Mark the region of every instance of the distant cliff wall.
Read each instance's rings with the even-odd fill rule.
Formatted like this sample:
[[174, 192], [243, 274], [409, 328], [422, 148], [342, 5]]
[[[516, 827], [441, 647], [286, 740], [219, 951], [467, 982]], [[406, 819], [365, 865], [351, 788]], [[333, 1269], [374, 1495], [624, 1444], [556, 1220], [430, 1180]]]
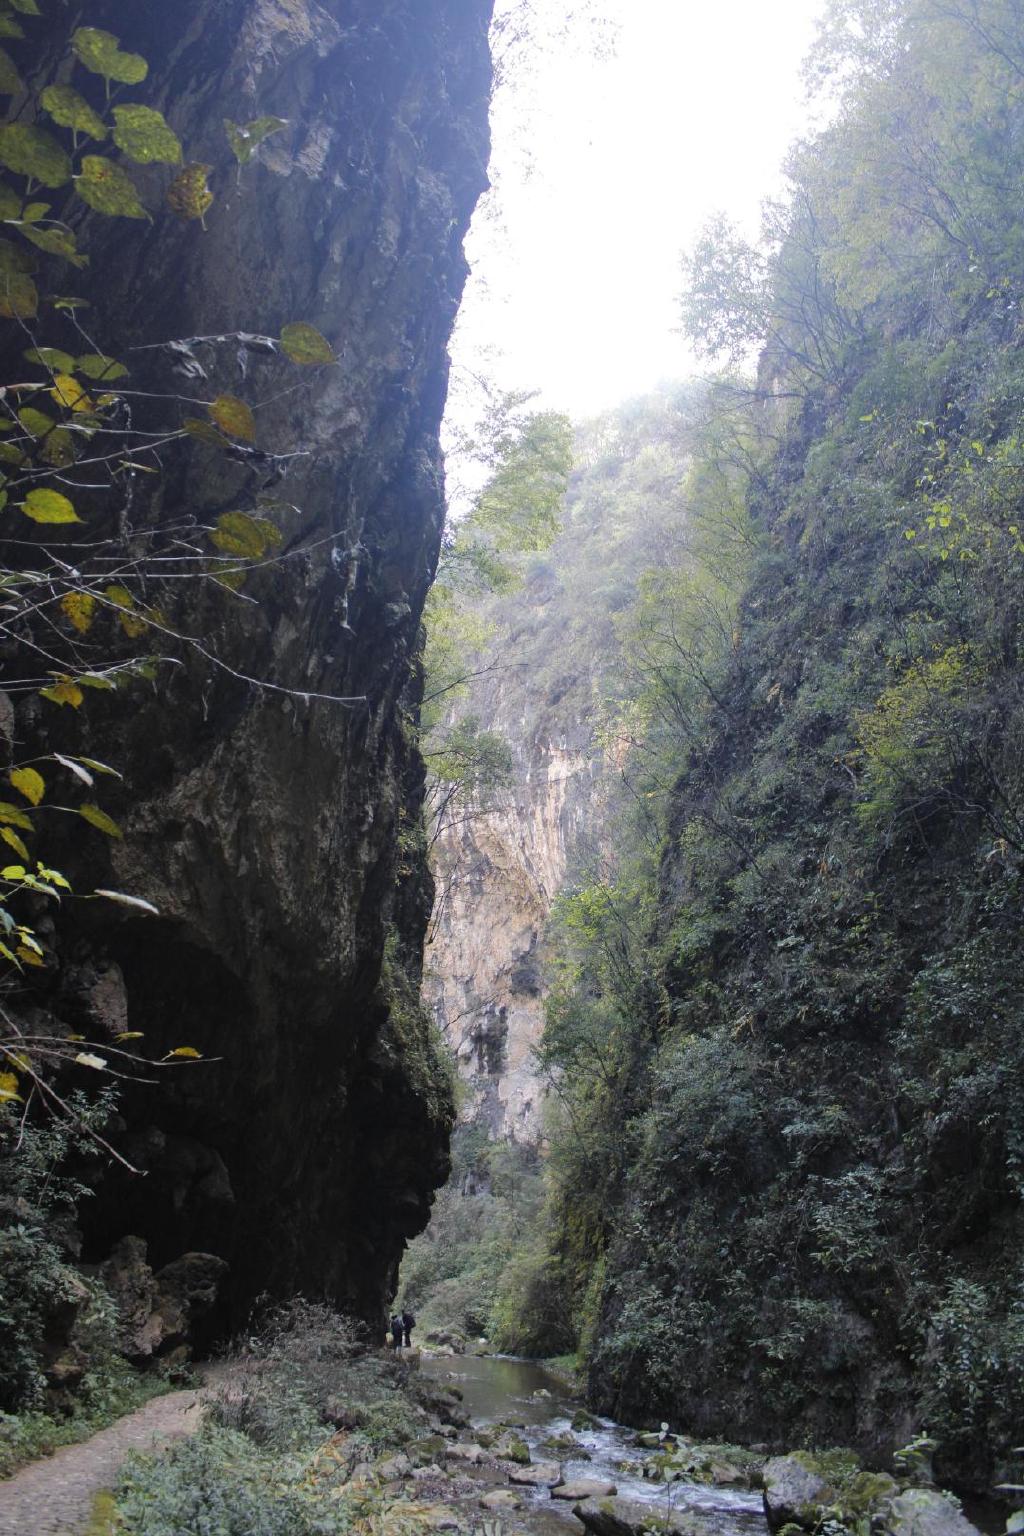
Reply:
[[[499, 808], [443, 831], [434, 848], [438, 897], [426, 955], [423, 997], [444, 1032], [471, 1094], [462, 1116], [484, 1124], [490, 1136], [537, 1144], [542, 1138], [543, 1083], [539, 1080], [533, 1053], [544, 1029], [544, 932], [553, 901], [567, 878], [600, 788], [601, 761], [585, 729], [575, 733], [575, 742], [536, 737], [516, 753], [516, 781]], [[499, 731], [503, 723], [500, 707], [488, 726]]]

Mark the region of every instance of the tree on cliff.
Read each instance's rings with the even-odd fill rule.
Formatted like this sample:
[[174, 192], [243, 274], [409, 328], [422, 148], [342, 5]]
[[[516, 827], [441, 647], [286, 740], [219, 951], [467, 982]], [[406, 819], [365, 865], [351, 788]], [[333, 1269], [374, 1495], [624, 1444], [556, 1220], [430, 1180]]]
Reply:
[[513, 591], [521, 584], [524, 557], [547, 549], [557, 534], [572, 465], [572, 435], [569, 420], [558, 413], [529, 411], [530, 396], [515, 394], [501, 398], [486, 414], [476, 433], [462, 442], [461, 451], [489, 472], [466, 514], [454, 519], [446, 532], [437, 574], [426, 608], [425, 686], [422, 722], [423, 749], [430, 774], [426, 807], [433, 841], [445, 827], [487, 809], [495, 792], [507, 783], [512, 769], [509, 746], [498, 734], [482, 729], [476, 716], [452, 717], [451, 710], [475, 676], [516, 663], [511, 656], [492, 663], [481, 658], [490, 630], [485, 610], [490, 595]]

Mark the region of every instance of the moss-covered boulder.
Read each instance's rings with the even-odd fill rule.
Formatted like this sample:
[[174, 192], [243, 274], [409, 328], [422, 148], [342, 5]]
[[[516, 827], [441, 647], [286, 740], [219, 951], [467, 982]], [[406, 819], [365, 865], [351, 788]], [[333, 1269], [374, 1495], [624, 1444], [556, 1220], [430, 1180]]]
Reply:
[[[822, 1452], [801, 1451], [770, 1459], [763, 1467], [763, 1494], [766, 1517], [773, 1533], [790, 1524], [806, 1531], [816, 1531], [827, 1513], [834, 1520], [853, 1529], [863, 1520], [887, 1515], [891, 1502], [899, 1492], [899, 1485], [890, 1474], [863, 1470], [855, 1453], [845, 1450], [831, 1450]], [[937, 1530], [928, 1536], [940, 1536]], [[910, 1530], [900, 1536], [911, 1536]]]
[[521, 1466], [526, 1466], [530, 1464], [531, 1458], [529, 1448], [526, 1442], [520, 1435], [513, 1431], [506, 1431], [494, 1442], [493, 1447], [495, 1456], [502, 1460], [509, 1461]]
[[958, 1501], [952, 1495], [929, 1488], [906, 1489], [891, 1500], [885, 1522], [885, 1529], [889, 1536], [978, 1536], [977, 1528], [964, 1517]]

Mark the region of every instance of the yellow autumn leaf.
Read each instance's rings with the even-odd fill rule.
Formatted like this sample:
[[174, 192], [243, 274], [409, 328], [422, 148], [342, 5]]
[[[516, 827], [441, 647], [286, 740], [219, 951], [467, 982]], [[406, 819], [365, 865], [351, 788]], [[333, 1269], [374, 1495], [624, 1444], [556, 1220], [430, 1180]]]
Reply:
[[250, 408], [245, 402], [234, 396], [225, 394], [218, 397], [208, 408], [210, 416], [217, 427], [230, 436], [248, 442], [254, 442], [256, 438], [256, 421]]
[[337, 362], [337, 358], [329, 342], [317, 329], [306, 323], [296, 322], [285, 326], [282, 330], [280, 340], [282, 349], [287, 357], [296, 364], [306, 366], [332, 364]]
[[164, 1059], [201, 1059], [201, 1053], [193, 1047], [187, 1046], [182, 1046], [169, 1051]]
[[16, 950], [16, 955], [22, 962], [34, 967], [41, 968], [45, 967], [45, 962], [41, 955], [23, 944], [18, 946]]
[[25, 767], [12, 770], [9, 775], [10, 782], [19, 792], [34, 805], [38, 805], [45, 794], [45, 781], [38, 771], [30, 767]]
[[33, 824], [27, 814], [21, 808], [7, 802], [0, 801], [0, 822], [29, 831], [33, 831]]
[[66, 374], [56, 374], [54, 382], [54, 386], [50, 391], [51, 397], [64, 408], [73, 411], [92, 411], [93, 403], [84, 388], [73, 376]]
[[1, 1072], [0, 1077], [0, 1102], [21, 1101], [21, 1096], [18, 1091], [19, 1085], [19, 1078], [12, 1072]]
[[92, 594], [80, 592], [69, 592], [61, 599], [60, 608], [75, 630], [83, 634], [87, 633], [92, 624], [96, 600]]
[[82, 704], [84, 697], [81, 689], [72, 679], [65, 677], [60, 679], [54, 684], [40, 690], [40, 697], [44, 698], [59, 705], [68, 704], [77, 709]]
[[29, 850], [21, 838], [12, 830], [8, 826], [0, 827], [0, 838], [24, 860], [28, 861], [30, 857]]
[[85, 803], [78, 808], [78, 813], [92, 825], [112, 837], [119, 839], [123, 837], [123, 832], [116, 822], [97, 806], [90, 803]]

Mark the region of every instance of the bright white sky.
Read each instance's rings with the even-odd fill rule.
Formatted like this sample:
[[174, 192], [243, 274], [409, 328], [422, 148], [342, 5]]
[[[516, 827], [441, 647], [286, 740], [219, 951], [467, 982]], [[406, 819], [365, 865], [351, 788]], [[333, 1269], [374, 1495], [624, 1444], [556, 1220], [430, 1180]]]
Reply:
[[[490, 368], [502, 388], [539, 389], [542, 404], [579, 418], [696, 370], [676, 327], [680, 255], [711, 212], [722, 208], [754, 234], [763, 197], [781, 188], [780, 165], [789, 143], [807, 127], [808, 117], [798, 71], [824, 0], [597, 0], [619, 29], [614, 56], [596, 59], [581, 36], [547, 50], [525, 82], [495, 100], [494, 169], [501, 186], [499, 215], [479, 216], [466, 248], [473, 268], [453, 351], [456, 363], [474, 369], [488, 347], [499, 354]], [[566, 0], [540, 0], [540, 9], [559, 16]], [[533, 161], [529, 172], [523, 164], [523, 146]]]

